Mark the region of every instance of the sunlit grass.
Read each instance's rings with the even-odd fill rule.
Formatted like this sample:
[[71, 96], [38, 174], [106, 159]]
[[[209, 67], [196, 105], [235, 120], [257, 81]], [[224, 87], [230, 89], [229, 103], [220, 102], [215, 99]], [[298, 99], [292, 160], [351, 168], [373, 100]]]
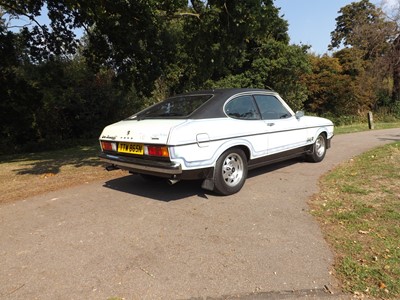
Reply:
[[0, 157], [0, 190], [2, 191], [0, 195], [0, 203], [4, 203], [22, 199], [47, 192], [75, 185], [92, 182], [92, 181], [111, 178], [123, 174], [122, 171], [109, 172], [105, 171], [103, 165], [97, 157], [100, 150], [98, 143], [91, 146], [78, 146], [61, 150], [11, 155], [4, 155]]
[[[372, 130], [370, 129], [369, 128], [368, 123], [359, 123], [355, 124], [338, 126], [335, 127], [335, 134], [341, 134], [358, 132]], [[373, 130], [385, 129], [396, 128], [400, 128], [400, 122], [396, 122], [380, 123], [380, 122], [374, 124], [374, 128]]]
[[320, 222], [327, 240], [335, 248], [336, 260], [335, 267], [337, 275], [341, 281], [344, 291], [387, 299], [400, 299], [400, 141], [370, 151], [341, 165], [321, 179], [321, 193], [310, 202], [314, 214]]

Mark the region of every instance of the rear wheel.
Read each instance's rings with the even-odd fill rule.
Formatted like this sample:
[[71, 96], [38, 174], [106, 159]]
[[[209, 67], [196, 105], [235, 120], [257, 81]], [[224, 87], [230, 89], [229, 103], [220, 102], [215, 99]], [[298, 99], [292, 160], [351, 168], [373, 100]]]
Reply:
[[320, 134], [317, 138], [314, 144], [313, 143], [312, 153], [307, 155], [307, 160], [311, 162], [319, 162], [323, 160], [325, 156], [327, 148], [327, 143], [326, 139], [325, 134]]
[[237, 148], [233, 148], [226, 151], [221, 155], [217, 161], [216, 165], [214, 181], [214, 191], [220, 194], [224, 195], [228, 195], [233, 194], [239, 191], [243, 186], [247, 177], [247, 159], [245, 154], [242, 149]]

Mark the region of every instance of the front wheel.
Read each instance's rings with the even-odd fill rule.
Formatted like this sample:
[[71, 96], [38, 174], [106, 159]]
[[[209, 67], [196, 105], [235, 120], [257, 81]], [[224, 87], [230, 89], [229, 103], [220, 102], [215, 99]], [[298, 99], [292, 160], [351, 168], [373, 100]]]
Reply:
[[312, 149], [312, 153], [308, 154], [307, 156], [307, 160], [311, 162], [319, 162], [323, 160], [325, 156], [327, 148], [327, 143], [326, 138], [324, 134], [320, 134], [313, 145]]
[[247, 159], [245, 154], [242, 149], [237, 148], [233, 148], [226, 151], [221, 155], [217, 161], [216, 165], [214, 181], [214, 191], [222, 195], [230, 195], [238, 192], [243, 186], [247, 177]]

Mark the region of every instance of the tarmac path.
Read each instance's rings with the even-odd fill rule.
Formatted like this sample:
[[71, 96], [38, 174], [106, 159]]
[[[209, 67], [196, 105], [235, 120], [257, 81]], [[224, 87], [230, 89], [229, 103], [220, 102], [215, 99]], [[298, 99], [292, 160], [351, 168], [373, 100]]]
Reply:
[[[180, 182], [171, 187], [163, 183], [149, 184], [137, 176], [129, 175], [106, 182], [97, 182], [57, 191], [13, 203], [0, 205], [0, 299], [133, 299], [203, 299], [208, 298], [275, 299], [341, 297], [346, 295], [336, 294], [337, 284], [330, 272], [334, 256], [323, 238], [318, 225], [309, 212], [307, 201], [318, 189], [318, 178], [342, 162], [371, 148], [384, 144], [400, 140], [400, 128], [335, 136], [323, 162], [315, 164], [294, 160], [251, 171], [244, 187], [238, 194], [222, 197], [201, 190], [199, 182]], [[327, 289], [334, 292], [333, 296], [326, 292]]]

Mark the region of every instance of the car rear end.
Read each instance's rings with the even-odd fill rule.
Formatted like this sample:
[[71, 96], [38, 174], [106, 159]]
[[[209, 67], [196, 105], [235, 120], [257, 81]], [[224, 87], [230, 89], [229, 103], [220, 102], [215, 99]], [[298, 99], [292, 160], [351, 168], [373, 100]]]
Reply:
[[183, 123], [187, 120], [126, 120], [107, 126], [103, 131], [99, 139], [102, 152], [99, 155], [100, 159], [108, 164], [107, 170], [118, 169], [128, 170], [132, 172], [157, 176], [167, 178], [174, 178], [180, 175], [182, 171], [180, 164], [171, 161], [170, 154], [170, 146], [168, 144], [168, 139], [171, 128]]

